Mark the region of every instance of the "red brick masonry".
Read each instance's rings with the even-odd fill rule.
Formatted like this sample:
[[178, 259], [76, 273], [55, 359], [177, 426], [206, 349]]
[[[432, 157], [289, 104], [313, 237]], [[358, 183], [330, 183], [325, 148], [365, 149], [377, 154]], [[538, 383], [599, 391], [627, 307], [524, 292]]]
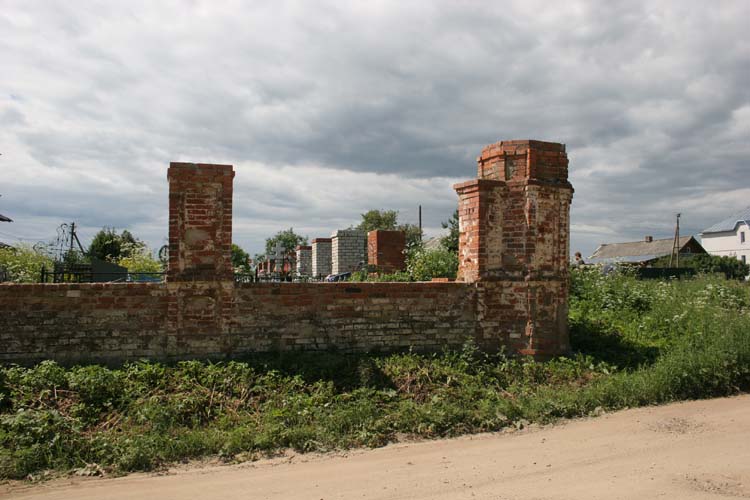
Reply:
[[170, 360], [197, 358], [231, 358], [262, 351], [338, 349], [343, 352], [389, 351], [410, 348], [427, 351], [459, 346], [469, 339], [488, 352], [504, 348], [542, 358], [568, 351], [567, 323], [569, 206], [573, 189], [567, 181], [567, 158], [564, 145], [534, 141], [507, 141], [486, 147], [477, 161], [479, 178], [454, 186], [459, 195], [459, 281], [447, 283], [364, 283], [234, 284], [231, 266], [232, 166], [176, 163], [170, 165], [169, 269], [167, 284], [0, 284], [0, 361], [29, 363], [49, 358], [64, 362], [118, 362], [143, 358]]

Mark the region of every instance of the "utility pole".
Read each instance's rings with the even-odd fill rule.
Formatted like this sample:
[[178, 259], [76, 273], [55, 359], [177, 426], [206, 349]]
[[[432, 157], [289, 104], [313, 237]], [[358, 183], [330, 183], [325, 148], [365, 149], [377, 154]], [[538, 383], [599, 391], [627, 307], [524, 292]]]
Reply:
[[75, 223], [73, 222], [71, 223], [70, 232], [70, 239], [69, 237], [70, 242], [69, 255], [72, 256], [75, 238]]
[[419, 205], [418, 216], [418, 222], [419, 234], [420, 242], [422, 239], [422, 207], [423, 206]]
[[672, 250], [670, 257], [669, 267], [672, 267], [673, 259], [674, 259], [676, 265], [675, 267], [679, 268], [679, 256], [680, 248], [679, 239], [680, 239], [679, 232], [679, 226], [681, 214], [677, 212], [676, 217], [676, 224]]

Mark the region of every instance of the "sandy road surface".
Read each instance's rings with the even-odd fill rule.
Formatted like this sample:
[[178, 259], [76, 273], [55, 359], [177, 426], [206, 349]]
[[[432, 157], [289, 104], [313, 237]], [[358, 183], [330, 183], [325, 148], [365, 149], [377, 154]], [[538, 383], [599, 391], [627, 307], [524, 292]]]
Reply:
[[394, 445], [379, 449], [359, 451], [343, 456], [301, 456], [230, 466], [181, 469], [160, 476], [140, 474], [114, 479], [66, 479], [30, 487], [0, 486], [0, 498], [93, 500], [110, 499], [282, 499], [287, 500], [382, 499], [648, 499], [707, 499], [750, 498], [750, 395], [687, 403], [654, 408], [631, 410], [543, 429], [509, 434], [491, 434], [448, 440]]

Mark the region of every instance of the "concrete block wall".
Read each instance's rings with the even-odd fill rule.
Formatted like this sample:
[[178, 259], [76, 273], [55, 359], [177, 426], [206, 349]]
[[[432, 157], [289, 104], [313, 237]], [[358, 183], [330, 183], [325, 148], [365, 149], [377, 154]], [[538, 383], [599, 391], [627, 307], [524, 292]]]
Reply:
[[316, 238], [312, 240], [312, 250], [311, 254], [312, 262], [312, 275], [316, 278], [323, 278], [331, 274], [332, 270], [332, 242], [330, 238]]
[[304, 246], [298, 245], [296, 248], [296, 273], [301, 276], [310, 276], [312, 273], [312, 246]]
[[351, 229], [347, 230], [339, 230], [333, 233], [331, 237], [332, 243], [332, 274], [336, 274], [360, 270], [363, 265], [367, 263], [365, 251], [366, 245], [364, 232], [359, 230]]

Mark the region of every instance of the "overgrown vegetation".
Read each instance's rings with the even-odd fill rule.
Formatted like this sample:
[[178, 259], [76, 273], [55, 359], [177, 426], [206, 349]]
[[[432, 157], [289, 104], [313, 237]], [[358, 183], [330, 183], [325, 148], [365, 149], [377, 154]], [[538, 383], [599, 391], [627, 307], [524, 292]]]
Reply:
[[750, 292], [746, 284], [710, 278], [667, 282], [639, 281], [622, 273], [603, 277], [595, 269], [574, 270], [570, 311], [574, 355], [544, 363], [482, 354], [468, 344], [462, 351], [428, 355], [350, 356], [320, 353], [259, 356], [241, 362], [209, 363], [190, 361], [171, 366], [142, 362], [115, 369], [93, 366], [63, 368], [49, 361], [30, 368], [10, 366], [0, 369], [0, 478], [22, 478], [46, 469], [68, 470], [94, 464], [114, 473], [154, 469], [170, 462], [215, 454], [228, 461], [244, 460], [289, 447], [302, 451], [381, 445], [405, 435], [428, 438], [499, 429], [641, 405], [732, 394], [750, 388]]
[[42, 267], [51, 268], [53, 263], [51, 258], [42, 252], [36, 250], [30, 245], [23, 244], [12, 247], [0, 248], [0, 281], [7, 281], [23, 283], [30, 283], [38, 281]]
[[[707, 254], [680, 255], [680, 267], [690, 268], [699, 273], [708, 274], [721, 273], [728, 279], [743, 279], [750, 274], [750, 265], [743, 262], [733, 256], [720, 256]], [[654, 264], [655, 267], [668, 267], [670, 263], [670, 256], [659, 258]]]

